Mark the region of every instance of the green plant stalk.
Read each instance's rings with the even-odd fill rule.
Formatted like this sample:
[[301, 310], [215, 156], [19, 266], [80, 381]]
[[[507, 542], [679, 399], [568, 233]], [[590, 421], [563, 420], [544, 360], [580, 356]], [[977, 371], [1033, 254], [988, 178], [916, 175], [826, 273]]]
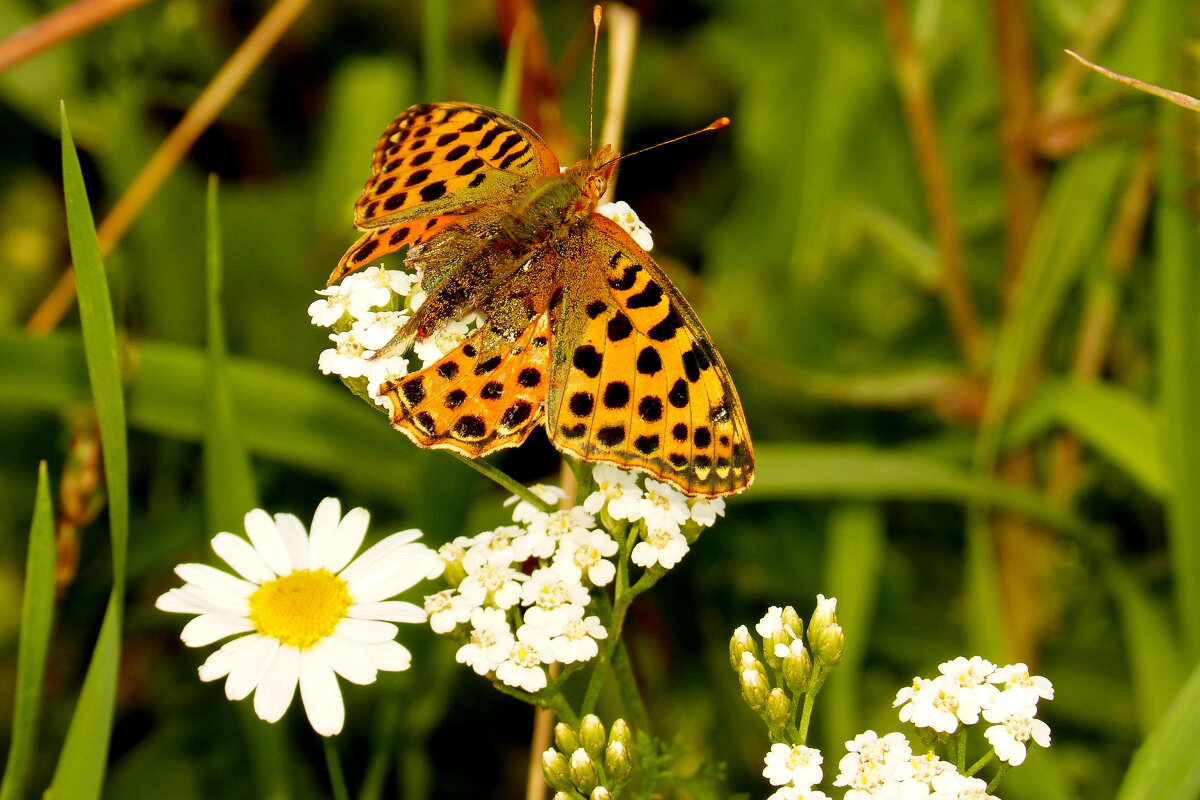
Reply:
[[986, 753], [967, 769], [965, 771], [961, 770], [962, 774], [968, 776], [972, 776], [979, 772], [984, 767], [998, 757], [993, 749], [988, 749]]
[[827, 671], [823, 667], [819, 659], [814, 659], [812, 671], [805, 693], [803, 707], [799, 724], [797, 728], [797, 739], [800, 745], [806, 744], [811, 721], [812, 713], [816, 698], [828, 675]]
[[472, 459], [451, 451], [453, 456], [486, 477], [545, 513], [550, 513], [556, 510], [556, 506], [543, 500], [520, 483], [508, 476], [499, 469], [480, 459]]
[[339, 752], [336, 747], [334, 737], [321, 737], [333, 800], [349, 800], [349, 793], [346, 785]]

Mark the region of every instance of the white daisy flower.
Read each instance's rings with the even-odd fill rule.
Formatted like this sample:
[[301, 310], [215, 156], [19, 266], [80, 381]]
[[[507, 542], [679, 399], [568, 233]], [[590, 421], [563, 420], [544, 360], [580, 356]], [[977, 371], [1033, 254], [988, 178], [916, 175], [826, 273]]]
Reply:
[[641, 220], [626, 201], [618, 201], [601, 204], [596, 208], [596, 212], [612, 220], [628, 233], [643, 250], [650, 251], [653, 247], [653, 241], [650, 229]]
[[783, 786], [789, 784], [799, 787], [810, 787], [822, 781], [822, 765], [823, 757], [819, 750], [801, 745], [793, 747], [782, 743], [775, 743], [764, 758], [766, 765], [762, 774], [773, 786]]
[[478, 675], [486, 675], [494, 670], [507, 659], [516, 641], [504, 611], [494, 608], [477, 608], [472, 611], [471, 617], [472, 629], [469, 642], [461, 647], [456, 653], [456, 661], [471, 667]]
[[649, 528], [645, 535], [645, 540], [637, 543], [630, 554], [630, 559], [634, 564], [646, 568], [659, 564], [665, 569], [669, 569], [679, 562], [689, 550], [686, 539], [676, 531], [672, 531], [664, 528]]
[[986, 729], [984, 735], [1000, 759], [1012, 766], [1020, 765], [1026, 758], [1028, 741], [1032, 740], [1042, 747], [1050, 747], [1050, 728], [1046, 723], [1035, 718], [1037, 706], [1028, 702], [1026, 694], [1005, 692], [997, 703], [982, 712], [988, 722], [997, 723]]
[[[593, 470], [593, 478], [598, 486], [584, 501], [583, 508], [590, 513], [595, 514], [609, 504], [609, 514], [615, 519], [630, 519], [622, 513], [633, 508], [632, 504], [641, 498], [641, 490], [638, 486], [636, 477], [633, 473], [605, 464], [599, 464]], [[613, 503], [617, 504], [618, 511], [614, 512], [612, 508]]]
[[238, 576], [201, 564], [182, 564], [175, 570], [186, 584], [159, 597], [155, 606], [165, 611], [198, 615], [184, 626], [181, 638], [186, 645], [197, 648], [238, 634], [209, 657], [198, 672], [204, 682], [224, 677], [227, 698], [238, 701], [253, 692], [255, 714], [270, 723], [279, 720], [287, 710], [298, 686], [309, 721], [317, 732], [328, 737], [341, 731], [344, 721], [344, 705], [335, 675], [362, 686], [374, 682], [377, 671], [400, 671], [409, 668], [412, 655], [395, 640], [398, 622], [425, 622], [425, 610], [412, 603], [387, 599], [441, 573], [444, 565], [432, 550], [415, 541], [422, 534], [414, 529], [390, 535], [351, 561], [364, 540], [370, 513], [357, 507], [341, 517], [339, 500], [327, 497], [318, 507], [308, 532], [301, 521], [288, 513], [273, 518], [259, 508], [244, 516], [249, 541], [224, 531], [212, 539], [213, 550]]

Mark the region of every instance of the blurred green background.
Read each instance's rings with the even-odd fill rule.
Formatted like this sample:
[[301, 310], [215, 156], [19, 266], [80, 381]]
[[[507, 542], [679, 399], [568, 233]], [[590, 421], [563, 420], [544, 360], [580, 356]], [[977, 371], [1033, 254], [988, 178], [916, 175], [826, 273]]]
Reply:
[[[624, 163], [616, 190], [655, 232], [655, 256], [693, 302], [730, 365], [755, 439], [759, 479], [666, 581], [634, 606], [627, 635], [660, 735], [678, 738], [692, 765], [726, 763], [725, 780], [697, 779], [693, 796], [764, 795], [762, 728], [741, 703], [725, 651], [733, 627], [755, 622], [769, 605], [794, 604], [806, 618], [817, 593], [837, 595], [849, 651], [817, 706], [816, 729], [831, 780], [844, 741], [863, 728], [894, 730], [893, 692], [958, 654], [1024, 662], [1056, 683], [1057, 699], [1043, 706], [1055, 743], [1005, 780], [1003, 798], [1113, 798], [1137, 747], [1172, 706], [1200, 649], [1200, 307], [1194, 115], [1085, 71], [1062, 51], [1070, 47], [1121, 73], [1195, 94], [1197, 6], [1173, 0], [866, 0], [770, 2], [648, 0], [631, 4], [640, 19], [622, 150], [646, 146], [730, 115], [733, 125]], [[200, 469], [206, 420], [205, 182], [219, 175], [231, 399], [262, 507], [308, 516], [326, 494], [372, 510], [374, 535], [418, 525], [434, 544], [499, 523], [503, 493], [445, 454], [420, 452], [315, 364], [326, 342], [304, 311], [353, 237], [351, 211], [380, 131], [411, 103], [455, 99], [497, 104], [513, 21], [531, 8], [519, 87], [521, 117], [543, 131], [568, 163], [586, 150], [589, 2], [311, 2], [201, 136], [107, 258], [128, 397], [131, 507], [128, 606], [105, 798], [262, 797], [264, 727], [194, 676], [204, 656], [178, 643], [179, 621], [152, 609], [179, 561], [212, 560], [206, 542], [220, 527]], [[68, 262], [59, 149], [59, 99], [65, 101], [97, 220], [102, 219], [267, 10], [269, 3], [161, 0], [143, 5], [0, 72], [0, 687], [13, 685], [25, 555], [39, 460], [48, 461], [58, 522], [59, 596], [31, 787], [44, 787], [53, 768], [111, 586], [103, 485], [96, 485], [95, 427], [76, 313], [29, 331]], [[346, 687], [349, 723], [339, 742], [352, 790], [378, 797], [522, 797], [531, 712], [453, 663], [453, 649], [426, 631], [403, 631], [415, 668], [371, 687]], [[295, 711], [281, 724], [291, 797], [327, 797], [320, 747]], [[541, 432], [495, 463], [521, 480], [556, 479], [559, 460]], [[55, 9], [51, 2], [0, 0], [0, 37]], [[12, 692], [0, 690], [0, 719], [11, 718]], [[606, 84], [608, 52], [602, 35], [598, 83]]]

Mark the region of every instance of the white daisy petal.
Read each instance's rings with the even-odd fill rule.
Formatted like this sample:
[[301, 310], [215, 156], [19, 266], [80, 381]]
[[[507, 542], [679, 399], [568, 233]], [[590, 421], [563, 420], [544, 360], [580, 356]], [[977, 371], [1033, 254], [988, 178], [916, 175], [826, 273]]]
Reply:
[[341, 510], [340, 502], [337, 498], [329, 497], [322, 500], [316, 510], [309, 531], [309, 553], [308, 568], [317, 569], [325, 567], [326, 557], [338, 533]]
[[156, 598], [155, 607], [163, 611], [171, 613], [183, 613], [198, 614], [207, 613], [214, 610], [200, 603], [179, 588], [174, 588]]
[[287, 710], [291, 703], [299, 680], [300, 660], [300, 650], [291, 646], [280, 646], [276, 652], [267, 671], [259, 682], [255, 692], [253, 704], [256, 715], [262, 720], [273, 723], [279, 720]]
[[302, 653], [299, 678], [300, 693], [308, 719], [316, 732], [324, 736], [330, 736], [339, 733], [343, 727], [345, 710], [342, 698], [333, 669], [324, 655], [314, 650]]
[[198, 609], [189, 613], [207, 613], [224, 614], [236, 616], [248, 616], [249, 612], [248, 595], [232, 595], [214, 590], [200, 587], [194, 584], [187, 584], [172, 591], [178, 602], [194, 606]]
[[394, 551], [413, 542], [421, 536], [421, 531], [414, 529], [409, 529], [389, 536], [369, 548], [352, 561], [339, 575], [348, 582], [352, 581], [359, 575], [371, 569], [374, 564]]
[[327, 637], [316, 647], [327, 657], [334, 672], [352, 683], [360, 685], [367, 685], [375, 681], [377, 670], [373, 660], [357, 645], [335, 637]]
[[395, 672], [407, 670], [411, 665], [412, 655], [408, 648], [393, 640], [370, 644], [355, 645], [370, 657], [378, 670]]
[[397, 626], [388, 622], [346, 618], [339, 622], [334, 631], [334, 635], [350, 641], [362, 643], [376, 643], [394, 639], [399, 630]]
[[364, 603], [388, 599], [410, 588], [433, 572], [444, 568], [444, 562], [432, 551], [420, 544], [414, 544], [398, 549], [379, 561], [369, 570], [350, 578], [342, 577], [347, 580], [350, 592], [357, 602]]
[[228, 574], [208, 565], [193, 563], [179, 564], [175, 569], [175, 573], [186, 582], [202, 588], [209, 589], [226, 594], [247, 596], [257, 588], [254, 584]]
[[228, 642], [210, 655], [198, 670], [200, 679], [206, 682], [212, 681], [227, 676], [234, 665], [253, 649], [255, 640], [262, 637], [252, 634]]
[[298, 570], [310, 568], [308, 534], [303, 522], [293, 514], [279, 513], [275, 515], [276, 528], [286, 547], [294, 568]]
[[269, 637], [257, 637], [232, 665], [225, 686], [226, 696], [231, 700], [240, 700], [245, 698], [257, 687], [269, 668], [274, 655], [280, 646], [278, 641]]
[[317, 565], [336, 573], [340, 572], [350, 561], [362, 544], [370, 521], [370, 513], [365, 508], [354, 508], [349, 511], [337, 526], [336, 533], [325, 554], [323, 562]]
[[269, 568], [278, 575], [283, 575], [293, 571], [294, 566], [284, 542], [276, 527], [274, 520], [263, 509], [254, 509], [246, 514], [244, 520], [245, 528], [251, 542]]
[[256, 585], [277, 577], [275, 573], [269, 568], [251, 544], [241, 537], [228, 532], [220, 532], [212, 539], [210, 544], [215, 553], [246, 580]]
[[193, 647], [204, 646], [239, 633], [244, 633], [254, 630], [254, 625], [248, 619], [237, 617], [212, 614], [201, 614], [191, 620], [185, 625], [181, 634], [181, 639], [186, 646]]
[[369, 619], [393, 622], [414, 623], [421, 623], [426, 621], [428, 615], [422, 607], [406, 601], [386, 601], [382, 602], [362, 603], [351, 606], [347, 611], [347, 616], [358, 619]]

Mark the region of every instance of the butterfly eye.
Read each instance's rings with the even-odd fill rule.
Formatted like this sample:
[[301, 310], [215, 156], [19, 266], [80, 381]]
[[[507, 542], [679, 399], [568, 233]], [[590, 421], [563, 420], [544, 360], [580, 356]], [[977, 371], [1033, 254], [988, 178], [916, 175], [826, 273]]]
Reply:
[[603, 195], [607, 187], [607, 182], [601, 175], [593, 175], [588, 178], [589, 187], [596, 197]]

